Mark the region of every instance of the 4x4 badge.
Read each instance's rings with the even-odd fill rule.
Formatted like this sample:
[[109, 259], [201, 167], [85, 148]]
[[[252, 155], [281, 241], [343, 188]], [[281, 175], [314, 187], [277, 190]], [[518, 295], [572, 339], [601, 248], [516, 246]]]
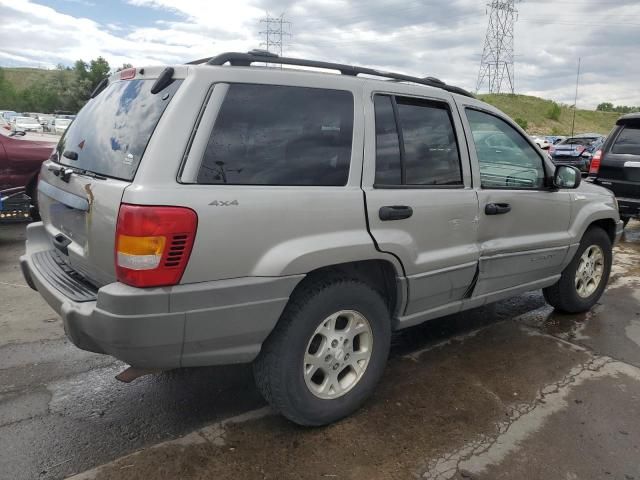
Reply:
[[226, 201], [215, 200], [208, 204], [214, 206], [239, 206], [239, 202], [237, 200], [227, 201]]

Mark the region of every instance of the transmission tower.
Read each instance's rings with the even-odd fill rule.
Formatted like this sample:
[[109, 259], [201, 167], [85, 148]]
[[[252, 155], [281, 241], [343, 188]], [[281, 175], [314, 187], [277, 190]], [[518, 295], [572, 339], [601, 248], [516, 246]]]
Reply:
[[489, 21], [485, 39], [476, 89], [476, 93], [484, 86], [488, 87], [489, 93], [503, 93], [507, 91], [514, 94], [514, 25], [517, 18], [517, 11], [515, 7], [515, 0], [492, 0], [486, 5], [489, 9]]
[[282, 56], [285, 39], [291, 36], [291, 22], [284, 20], [284, 13], [277, 17], [272, 17], [268, 12], [265, 18], [260, 20], [260, 25], [264, 24], [264, 29], [259, 34], [263, 36], [264, 40], [261, 44], [268, 51]]

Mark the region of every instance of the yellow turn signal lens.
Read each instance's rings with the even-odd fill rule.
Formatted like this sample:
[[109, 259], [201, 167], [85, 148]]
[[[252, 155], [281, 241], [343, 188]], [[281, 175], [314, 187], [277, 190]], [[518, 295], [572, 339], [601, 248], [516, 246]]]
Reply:
[[166, 240], [164, 236], [148, 236], [142, 237], [123, 235], [118, 236], [117, 252], [130, 255], [156, 255], [161, 256], [164, 250]]

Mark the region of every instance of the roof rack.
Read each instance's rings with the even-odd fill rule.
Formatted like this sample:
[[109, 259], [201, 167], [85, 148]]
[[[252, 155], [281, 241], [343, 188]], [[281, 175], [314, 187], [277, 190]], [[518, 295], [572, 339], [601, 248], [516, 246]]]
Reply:
[[442, 89], [454, 93], [473, 98], [473, 94], [459, 87], [449, 85], [439, 79], [432, 77], [419, 78], [402, 74], [377, 70], [371, 68], [335, 63], [286, 57], [281, 57], [265, 50], [253, 50], [247, 53], [233, 52], [223, 53], [217, 56], [192, 61], [187, 63], [191, 65], [205, 64], [210, 65], [221, 65], [228, 63], [232, 66], [249, 66], [253, 63], [265, 63], [302, 66], [316, 68], [336, 70], [344, 75], [355, 76], [362, 74], [392, 79], [398, 81], [405, 81]]

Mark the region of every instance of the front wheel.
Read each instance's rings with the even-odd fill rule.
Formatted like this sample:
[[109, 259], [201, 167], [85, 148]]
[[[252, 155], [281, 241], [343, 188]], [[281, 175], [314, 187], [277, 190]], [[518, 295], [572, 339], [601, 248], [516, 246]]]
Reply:
[[600, 228], [595, 227], [587, 230], [571, 263], [566, 267], [557, 283], [543, 290], [544, 297], [548, 303], [558, 310], [568, 313], [576, 313], [588, 311], [600, 298], [607, 284], [612, 264], [612, 245], [608, 234]]
[[316, 282], [303, 287], [293, 295], [276, 328], [265, 342], [261, 352], [254, 364], [254, 374], [258, 388], [266, 400], [287, 418], [300, 425], [317, 426], [334, 422], [354, 412], [369, 397], [383, 372], [388, 355], [391, 335], [389, 313], [383, 298], [374, 288], [357, 279], [335, 278]]

